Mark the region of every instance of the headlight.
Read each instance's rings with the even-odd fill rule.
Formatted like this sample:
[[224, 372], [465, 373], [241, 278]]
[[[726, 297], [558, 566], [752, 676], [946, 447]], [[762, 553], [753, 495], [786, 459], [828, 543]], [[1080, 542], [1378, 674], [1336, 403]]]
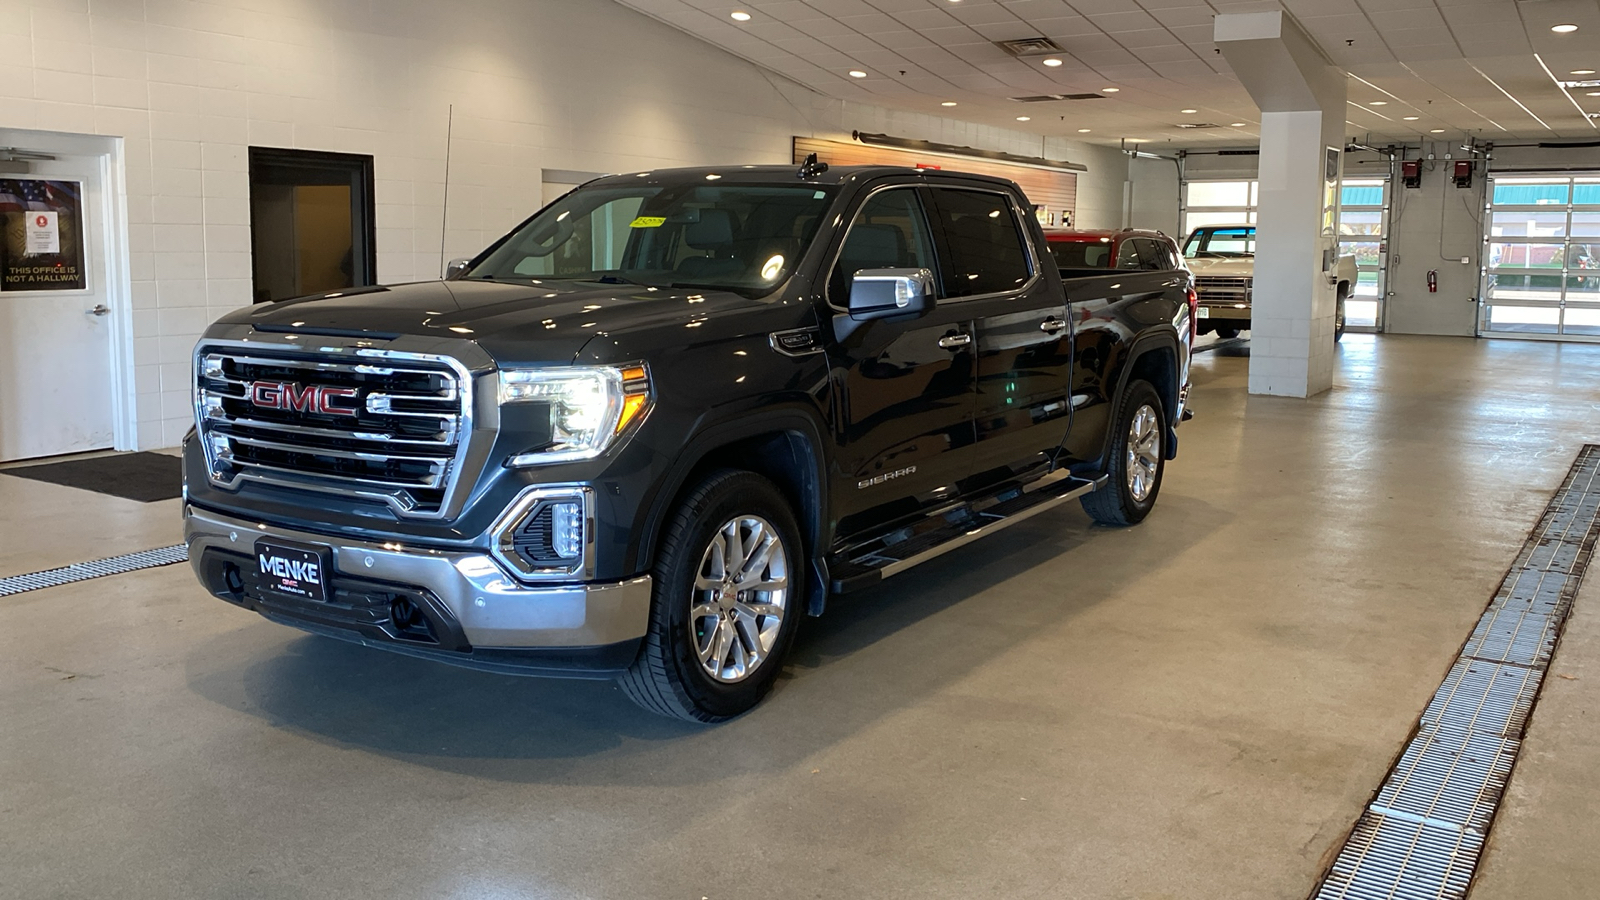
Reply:
[[620, 367], [584, 367], [501, 370], [498, 401], [502, 405], [542, 401], [550, 410], [551, 439], [545, 446], [513, 457], [508, 464], [515, 467], [594, 458], [604, 452], [619, 435], [646, 412], [650, 401], [648, 372], [643, 366]]

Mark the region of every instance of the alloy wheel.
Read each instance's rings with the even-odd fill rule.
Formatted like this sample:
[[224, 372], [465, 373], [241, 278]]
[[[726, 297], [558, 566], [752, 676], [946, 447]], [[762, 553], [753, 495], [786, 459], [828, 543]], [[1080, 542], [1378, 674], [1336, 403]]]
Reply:
[[735, 683], [745, 680], [769, 658], [780, 634], [789, 596], [789, 556], [779, 531], [763, 517], [743, 514], [724, 523], [714, 534], [702, 556], [695, 579], [688, 625], [697, 658], [704, 672], [719, 683]]
[[1126, 469], [1127, 486], [1134, 501], [1141, 503], [1147, 499], [1155, 486], [1157, 473], [1161, 460], [1161, 428], [1160, 417], [1152, 406], [1145, 404], [1140, 407], [1132, 418], [1128, 435]]

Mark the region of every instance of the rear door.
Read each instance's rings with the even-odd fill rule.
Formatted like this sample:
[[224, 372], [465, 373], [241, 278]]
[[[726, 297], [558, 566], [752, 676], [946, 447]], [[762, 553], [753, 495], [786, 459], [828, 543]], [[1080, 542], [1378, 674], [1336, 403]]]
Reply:
[[942, 278], [948, 298], [941, 303], [965, 307], [976, 325], [977, 391], [975, 429], [977, 448], [974, 473], [967, 487], [976, 489], [1046, 464], [1067, 432], [1070, 383], [1070, 329], [1058, 278], [1052, 278], [1054, 261], [1036, 259], [1034, 227], [1016, 196], [994, 184], [941, 183], [931, 189], [941, 233]]
[[921, 189], [911, 180], [875, 188], [857, 207], [830, 270], [826, 296], [833, 313], [835, 341], [829, 349], [837, 406], [839, 457], [843, 478], [834, 480], [833, 508], [841, 518], [839, 532], [847, 535], [916, 512], [954, 495], [958, 481], [970, 472], [974, 444], [973, 423], [975, 380], [973, 329], [968, 305], [938, 301], [930, 314], [906, 321], [852, 322], [846, 310], [852, 276], [859, 270], [881, 268], [926, 268], [938, 275], [934, 241]]

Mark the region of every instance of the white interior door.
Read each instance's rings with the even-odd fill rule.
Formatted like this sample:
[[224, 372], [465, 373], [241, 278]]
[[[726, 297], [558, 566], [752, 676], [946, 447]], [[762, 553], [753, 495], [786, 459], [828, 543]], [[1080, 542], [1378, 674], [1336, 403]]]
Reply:
[[31, 172], [0, 174], [0, 183], [25, 190], [5, 197], [8, 265], [15, 272], [19, 249], [26, 264], [30, 235], [16, 232], [38, 222], [44, 241], [52, 225], [61, 241], [71, 216], [40, 217], [46, 206], [60, 206], [60, 195], [39, 197], [41, 183], [63, 182], [80, 184], [81, 221], [74, 226], [83, 250], [84, 288], [21, 289], [0, 282], [0, 462], [110, 448], [114, 438], [112, 327], [107, 273], [105, 157], [60, 157], [51, 161], [32, 161]]

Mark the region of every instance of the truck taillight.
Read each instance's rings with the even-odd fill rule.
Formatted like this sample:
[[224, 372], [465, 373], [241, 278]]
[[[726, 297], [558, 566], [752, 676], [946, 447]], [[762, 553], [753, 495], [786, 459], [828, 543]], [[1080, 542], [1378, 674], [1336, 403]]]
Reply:
[[1187, 291], [1187, 299], [1190, 315], [1191, 344], [1198, 338], [1198, 295], [1196, 290], [1191, 286]]

